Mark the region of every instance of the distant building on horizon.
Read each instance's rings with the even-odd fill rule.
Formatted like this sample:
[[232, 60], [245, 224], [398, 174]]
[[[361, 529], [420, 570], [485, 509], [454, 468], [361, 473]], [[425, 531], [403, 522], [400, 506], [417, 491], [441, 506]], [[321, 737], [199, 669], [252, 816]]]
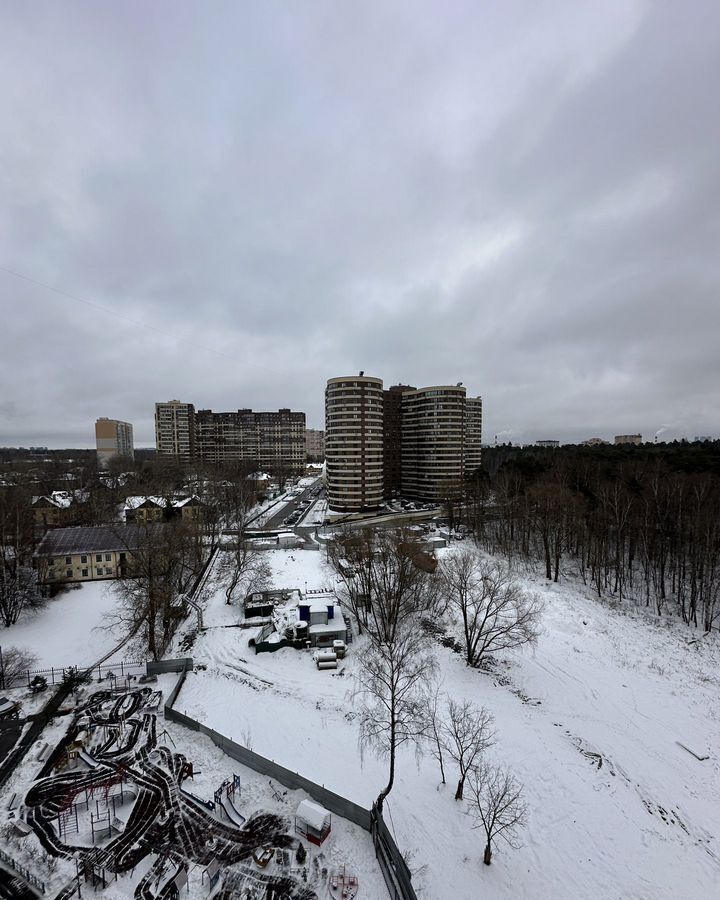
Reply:
[[128, 422], [101, 417], [96, 420], [95, 427], [97, 462], [99, 468], [106, 469], [112, 460], [122, 458], [132, 461], [134, 457], [133, 426]]
[[284, 408], [269, 412], [256, 412], [251, 409], [240, 409], [229, 412], [214, 412], [209, 409], [195, 410], [194, 405], [172, 400], [165, 403], [157, 403], [155, 416], [157, 453], [161, 456], [171, 456], [182, 462], [200, 461], [221, 464], [237, 461], [251, 462], [263, 469], [285, 469], [292, 472], [302, 472], [305, 464], [305, 413]]
[[609, 445], [610, 442], [603, 439], [599, 437], [592, 437], [581, 442], [581, 446], [594, 446]]
[[613, 438], [616, 445], [625, 444], [640, 445], [642, 442], [642, 434], [627, 434], [623, 435], [617, 435]]
[[548, 448], [558, 448], [560, 445], [560, 441], [553, 439], [547, 439], [543, 440], [539, 440], [535, 442], [535, 446], [539, 447]]

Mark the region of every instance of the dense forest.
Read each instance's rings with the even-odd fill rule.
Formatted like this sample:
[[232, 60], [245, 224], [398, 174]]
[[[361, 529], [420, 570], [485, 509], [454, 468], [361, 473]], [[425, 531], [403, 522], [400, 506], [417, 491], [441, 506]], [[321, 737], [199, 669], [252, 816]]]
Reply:
[[537, 560], [543, 564], [547, 579], [558, 580], [565, 571], [575, 573], [599, 595], [654, 608], [658, 614], [675, 609], [685, 623], [711, 632], [720, 619], [720, 441], [643, 445], [567, 446], [554, 449], [501, 447], [486, 449], [483, 468], [473, 480], [466, 510], [467, 523], [487, 552], [502, 553], [512, 559]]

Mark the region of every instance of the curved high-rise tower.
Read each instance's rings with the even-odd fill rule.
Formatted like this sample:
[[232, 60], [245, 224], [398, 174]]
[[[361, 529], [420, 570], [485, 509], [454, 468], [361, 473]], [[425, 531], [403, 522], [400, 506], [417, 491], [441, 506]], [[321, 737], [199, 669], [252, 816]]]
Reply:
[[325, 396], [325, 446], [328, 507], [336, 511], [355, 512], [377, 508], [383, 499], [383, 383], [381, 379], [366, 376], [361, 372], [359, 376], [345, 376], [328, 379]]

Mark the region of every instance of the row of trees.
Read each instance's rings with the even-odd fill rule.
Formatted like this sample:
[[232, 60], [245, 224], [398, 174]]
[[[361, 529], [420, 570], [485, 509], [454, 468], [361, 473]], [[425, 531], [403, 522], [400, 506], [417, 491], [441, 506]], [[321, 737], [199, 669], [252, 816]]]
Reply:
[[685, 623], [709, 632], [717, 627], [720, 612], [720, 475], [713, 468], [694, 470], [672, 468], [673, 457], [592, 453], [573, 449], [539, 453], [531, 450], [506, 460], [497, 469], [493, 478], [477, 478], [470, 487], [464, 514], [480, 545], [492, 553], [501, 553], [511, 558], [540, 562], [548, 579], [558, 580], [565, 570], [576, 574], [601, 597], [608, 596], [653, 608], [657, 614], [674, 608]]
[[438, 762], [443, 784], [448, 763], [457, 769], [456, 801], [466, 800], [475, 826], [485, 834], [484, 862], [491, 864], [493, 842], [501, 836], [512, 843], [527, 814], [521, 786], [510, 772], [487, 761], [486, 752], [495, 742], [494, 719], [489, 711], [466, 700], [444, 695], [440, 689], [438, 666], [426, 623], [464, 611], [467, 659], [472, 666], [494, 651], [536, 640], [541, 609], [538, 600], [523, 593], [505, 570], [483, 561], [470, 550], [450, 559], [446, 566], [433, 572], [417, 539], [408, 532], [365, 530], [338, 537], [327, 554], [333, 573], [337, 576], [341, 601], [353, 613], [366, 638], [358, 653], [353, 700], [358, 720], [361, 752], [369, 750], [388, 760], [388, 779], [375, 802], [380, 810], [395, 784], [398, 751], [407, 744], [419, 754], [428, 751]]

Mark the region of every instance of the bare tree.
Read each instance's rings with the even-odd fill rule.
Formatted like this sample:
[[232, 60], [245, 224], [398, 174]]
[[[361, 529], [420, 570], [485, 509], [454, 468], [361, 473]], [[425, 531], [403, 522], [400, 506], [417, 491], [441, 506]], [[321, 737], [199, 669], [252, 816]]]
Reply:
[[329, 561], [332, 569], [339, 577], [339, 597], [349, 607], [374, 643], [392, 643], [399, 628], [418, 613], [432, 609], [437, 602], [439, 581], [432, 572], [436, 563], [426, 552], [414, 534], [403, 529], [382, 531], [367, 529], [357, 535], [345, 536], [336, 540], [329, 549]]
[[272, 579], [272, 571], [262, 552], [254, 548], [247, 540], [242, 540], [239, 536], [230, 549], [224, 549], [219, 569], [221, 575], [226, 604], [231, 605], [234, 599], [241, 599], [246, 597], [249, 593], [265, 589]]
[[539, 635], [543, 603], [539, 597], [523, 590], [513, 578], [508, 567], [483, 559], [473, 550], [464, 550], [448, 558], [442, 574], [449, 606], [461, 619], [465, 642], [467, 664], [476, 667], [485, 654], [535, 643]]
[[467, 700], [459, 702], [448, 700], [448, 718], [442, 725], [442, 737], [444, 746], [448, 754], [458, 766], [460, 774], [455, 795], [455, 800], [462, 800], [465, 783], [468, 773], [478, 766], [484, 753], [494, 742], [495, 735], [494, 726], [494, 717], [485, 707], [477, 707], [471, 702]]
[[7, 487], [0, 490], [0, 621], [7, 627], [15, 624], [24, 611], [42, 606], [45, 602], [38, 587], [37, 573], [32, 569], [32, 555], [34, 547], [33, 525], [29, 494], [20, 487]]
[[518, 848], [517, 831], [527, 823], [527, 808], [523, 798], [523, 787], [508, 770], [484, 762], [470, 773], [468, 781], [470, 797], [468, 801], [469, 811], [474, 820], [473, 828], [481, 829], [485, 835], [486, 842], [484, 851], [483, 862], [487, 865], [491, 865], [493, 841], [501, 837], [513, 848]]
[[24, 676], [31, 669], [36, 665], [38, 660], [37, 656], [27, 649], [15, 647], [8, 647], [0, 650], [0, 689], [9, 689]]
[[46, 599], [41, 595], [38, 584], [37, 573], [30, 567], [19, 565], [14, 558], [8, 559], [0, 548], [0, 596], [0, 620], [7, 629], [17, 622], [23, 612], [27, 610], [35, 610], [45, 605]]
[[138, 528], [137, 539], [133, 546], [128, 546], [127, 575], [115, 582], [114, 589], [118, 599], [114, 609], [109, 613], [105, 627], [129, 638], [136, 635], [143, 653], [148, 653], [152, 659], [160, 659], [178, 623], [184, 614], [182, 597], [201, 570], [203, 559], [203, 549], [192, 528], [182, 524], [149, 523]]
[[446, 784], [444, 764], [443, 721], [441, 715], [441, 704], [440, 685], [437, 681], [429, 685], [424, 700], [426, 711], [426, 736], [431, 754], [438, 762], [441, 774], [442, 784]]
[[395, 629], [394, 642], [369, 642], [358, 655], [358, 664], [352, 696], [357, 705], [360, 730], [359, 737], [361, 752], [367, 748], [390, 761], [388, 782], [377, 798], [377, 805], [380, 811], [394, 784], [397, 750], [406, 743], [414, 742], [418, 748], [427, 726], [427, 711], [424, 699], [429, 681], [435, 676], [436, 662], [430, 650], [428, 638], [420, 629], [407, 622]]

